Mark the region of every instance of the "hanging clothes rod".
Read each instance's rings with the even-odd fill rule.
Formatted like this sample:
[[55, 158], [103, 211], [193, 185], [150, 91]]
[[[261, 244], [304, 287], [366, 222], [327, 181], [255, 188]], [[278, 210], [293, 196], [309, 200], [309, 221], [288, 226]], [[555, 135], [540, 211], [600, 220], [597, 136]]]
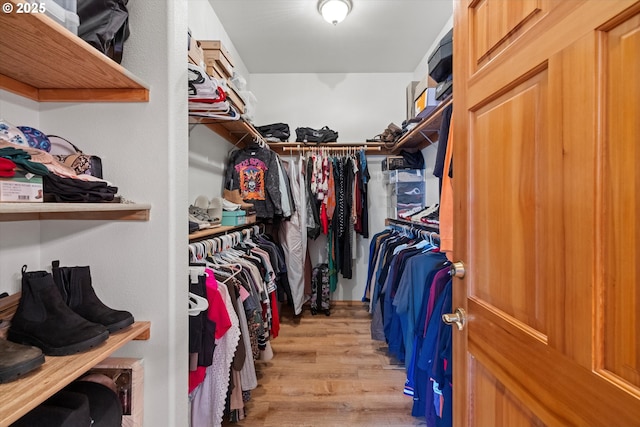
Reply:
[[381, 151], [383, 147], [379, 146], [370, 146], [366, 145], [362, 146], [350, 145], [352, 146], [337, 146], [323, 145], [315, 146], [293, 145], [288, 145], [286, 146], [281, 146], [283, 152], [295, 151], [299, 152], [312, 151], [329, 151], [336, 152], [357, 151], [361, 150], [368, 151]]
[[409, 229], [416, 229], [423, 230], [431, 232], [439, 233], [439, 227], [435, 225], [403, 220], [388, 218], [385, 221], [385, 225], [391, 225], [403, 227]]

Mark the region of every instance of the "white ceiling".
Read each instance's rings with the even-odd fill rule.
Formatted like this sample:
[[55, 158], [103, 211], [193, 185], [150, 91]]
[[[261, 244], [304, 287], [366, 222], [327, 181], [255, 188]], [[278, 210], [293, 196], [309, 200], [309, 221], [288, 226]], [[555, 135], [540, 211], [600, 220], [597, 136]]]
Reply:
[[352, 11], [343, 22], [335, 26], [324, 21], [317, 11], [317, 0], [209, 0], [217, 15], [250, 73], [345, 73], [414, 72], [452, 13], [452, 0], [353, 0]]

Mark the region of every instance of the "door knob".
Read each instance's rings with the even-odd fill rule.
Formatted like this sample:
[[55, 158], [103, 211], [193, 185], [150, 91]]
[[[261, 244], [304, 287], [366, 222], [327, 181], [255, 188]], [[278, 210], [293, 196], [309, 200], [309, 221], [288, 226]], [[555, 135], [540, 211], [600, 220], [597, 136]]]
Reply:
[[459, 331], [463, 329], [466, 322], [466, 314], [463, 308], [457, 308], [454, 313], [443, 314], [442, 317], [443, 322], [449, 325], [455, 324]]
[[450, 268], [450, 273], [451, 277], [464, 278], [465, 274], [465, 266], [463, 262], [461, 262], [463, 261], [453, 262]]

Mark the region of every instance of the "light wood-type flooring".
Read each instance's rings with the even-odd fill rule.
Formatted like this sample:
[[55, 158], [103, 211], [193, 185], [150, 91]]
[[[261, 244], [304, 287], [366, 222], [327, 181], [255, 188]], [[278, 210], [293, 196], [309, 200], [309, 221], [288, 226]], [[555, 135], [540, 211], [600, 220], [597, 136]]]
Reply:
[[312, 316], [306, 306], [302, 316], [295, 319], [290, 308], [282, 307], [280, 335], [272, 343], [274, 358], [268, 362], [257, 362], [259, 388], [252, 391], [251, 400], [246, 403], [246, 418], [239, 423], [233, 424], [225, 422], [224, 426], [269, 427], [336, 427], [425, 426], [424, 418], [420, 419], [411, 416], [412, 399], [402, 393], [406, 377], [404, 369], [388, 357], [385, 343], [371, 340], [370, 335], [370, 317], [362, 302], [334, 302], [329, 317], [322, 314]]

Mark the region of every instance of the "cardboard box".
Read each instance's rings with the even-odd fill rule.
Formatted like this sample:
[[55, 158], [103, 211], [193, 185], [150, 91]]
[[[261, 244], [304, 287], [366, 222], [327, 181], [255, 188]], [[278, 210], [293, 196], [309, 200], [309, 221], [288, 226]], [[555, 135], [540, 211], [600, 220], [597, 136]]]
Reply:
[[188, 61], [203, 68], [205, 68], [204, 58], [204, 54], [199, 42], [191, 36], [190, 30], [188, 36], [189, 40], [188, 53]]
[[434, 88], [437, 86], [437, 82], [434, 80], [427, 74], [420, 80], [419, 81], [414, 90], [413, 97], [414, 102], [427, 88]]
[[214, 71], [213, 68], [218, 67], [218, 72], [227, 79], [233, 77], [233, 62], [228, 51], [224, 47], [220, 41], [210, 41], [200, 40], [200, 46], [202, 47], [204, 55], [204, 61], [207, 68], [207, 71], [211, 76]]
[[422, 118], [427, 116], [439, 105], [440, 101], [436, 100], [436, 88], [434, 87], [432, 88], [426, 88], [418, 97], [415, 102], [415, 107], [416, 117], [420, 117]]
[[122, 427], [143, 427], [144, 399], [144, 373], [142, 360], [133, 358], [124, 358], [110, 357], [101, 362], [93, 367], [88, 373], [94, 373], [103, 374], [113, 379], [118, 389], [118, 393], [123, 407], [123, 416]]
[[414, 95], [416, 86], [420, 83], [417, 81], [411, 81], [406, 88], [406, 116], [407, 120], [415, 117], [415, 108], [414, 104], [415, 100], [415, 96]]
[[228, 82], [227, 85], [229, 89], [227, 93], [228, 98], [236, 108], [240, 114], [244, 114], [245, 110], [245, 104], [243, 100], [233, 86]]
[[32, 174], [20, 169], [16, 169], [15, 177], [6, 178], [0, 178], [0, 202], [26, 202], [30, 203], [37, 202], [43, 202], [43, 181], [41, 176]]

